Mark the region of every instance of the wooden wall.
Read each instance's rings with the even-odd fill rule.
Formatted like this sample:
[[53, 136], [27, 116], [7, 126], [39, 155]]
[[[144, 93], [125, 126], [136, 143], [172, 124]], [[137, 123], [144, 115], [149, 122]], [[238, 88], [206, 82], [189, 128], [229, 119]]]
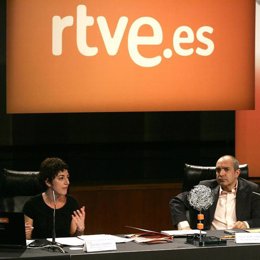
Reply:
[[169, 205], [169, 200], [181, 191], [181, 183], [164, 183], [162, 184], [142, 184], [120, 185], [92, 186], [71, 186], [70, 193], [77, 199], [80, 205], [86, 205], [86, 234], [106, 233], [111, 234], [134, 233], [135, 231], [125, 227], [127, 225], [149, 229], [158, 231], [163, 230], [173, 229], [170, 216]]

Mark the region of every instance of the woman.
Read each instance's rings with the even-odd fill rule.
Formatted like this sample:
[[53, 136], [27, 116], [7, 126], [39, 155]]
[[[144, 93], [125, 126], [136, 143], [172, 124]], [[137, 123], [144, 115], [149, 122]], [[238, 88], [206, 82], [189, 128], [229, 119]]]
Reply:
[[67, 194], [70, 182], [69, 179], [68, 165], [64, 161], [59, 158], [47, 158], [41, 163], [39, 176], [40, 180], [46, 187], [46, 191], [28, 200], [24, 206], [23, 212], [25, 213], [26, 239], [45, 238], [53, 238], [53, 218], [55, 214], [55, 232], [57, 237], [65, 237], [79, 235], [83, 235], [85, 228], [85, 206], [79, 208], [77, 201], [74, 198]]

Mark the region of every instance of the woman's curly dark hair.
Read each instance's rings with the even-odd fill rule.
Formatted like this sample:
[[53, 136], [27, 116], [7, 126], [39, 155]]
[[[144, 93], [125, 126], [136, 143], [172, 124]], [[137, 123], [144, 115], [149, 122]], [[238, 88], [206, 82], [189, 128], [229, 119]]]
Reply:
[[66, 162], [65, 163], [62, 159], [55, 157], [51, 158], [47, 158], [43, 161], [42, 162], [40, 166], [39, 179], [42, 185], [46, 187], [47, 187], [45, 181], [53, 182], [51, 181], [57, 176], [60, 171], [68, 170], [68, 166]]

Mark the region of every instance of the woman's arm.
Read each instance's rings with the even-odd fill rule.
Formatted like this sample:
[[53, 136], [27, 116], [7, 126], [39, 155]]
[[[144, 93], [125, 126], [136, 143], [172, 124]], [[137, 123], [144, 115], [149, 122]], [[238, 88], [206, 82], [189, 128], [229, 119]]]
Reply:
[[32, 238], [33, 223], [33, 219], [32, 219], [25, 215], [24, 218], [25, 216], [25, 227], [26, 239], [28, 240]]

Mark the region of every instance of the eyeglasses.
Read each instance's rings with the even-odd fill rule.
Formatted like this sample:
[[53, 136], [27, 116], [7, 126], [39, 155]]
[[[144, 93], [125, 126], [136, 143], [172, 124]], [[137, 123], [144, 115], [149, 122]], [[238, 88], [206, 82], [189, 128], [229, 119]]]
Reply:
[[216, 167], [216, 172], [219, 173], [222, 171], [220, 170], [224, 170], [224, 172], [227, 172], [232, 168], [228, 167]]

